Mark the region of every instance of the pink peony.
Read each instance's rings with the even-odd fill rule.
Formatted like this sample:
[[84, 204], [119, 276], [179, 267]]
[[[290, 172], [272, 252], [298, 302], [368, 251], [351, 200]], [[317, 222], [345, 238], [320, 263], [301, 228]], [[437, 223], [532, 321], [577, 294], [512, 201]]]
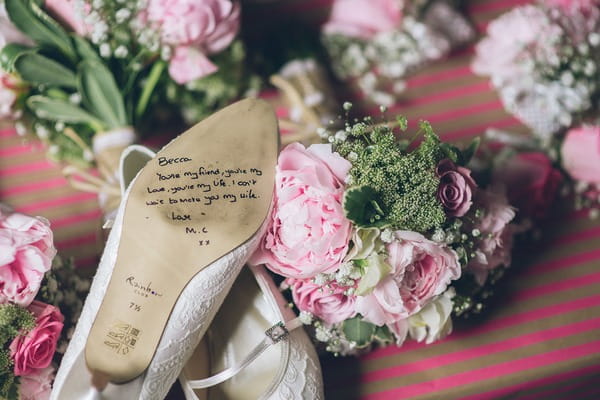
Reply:
[[19, 393], [19, 400], [47, 400], [50, 396], [55, 369], [51, 366], [50, 366], [45, 368], [36, 370], [32, 374], [23, 376], [20, 378]]
[[562, 145], [561, 151], [563, 167], [574, 179], [588, 183], [600, 183], [600, 126], [582, 126], [568, 131]]
[[90, 32], [92, 27], [89, 27], [85, 24], [83, 16], [75, 7], [76, 0], [45, 0], [44, 3], [45, 7], [50, 13], [67, 27], [71, 29], [80, 36], [85, 36]]
[[288, 284], [290, 285], [294, 302], [301, 311], [309, 312], [321, 319], [328, 324], [335, 324], [353, 317], [356, 313], [354, 306], [355, 296], [347, 296], [344, 292], [346, 288], [338, 286], [336, 282], [331, 282], [324, 286], [318, 285], [309, 279], [288, 279]]
[[8, 216], [0, 216], [0, 304], [11, 302], [26, 307], [32, 302], [38, 291], [44, 275], [51, 267], [52, 260], [56, 252], [52, 242], [52, 233], [46, 220], [15, 213]]
[[35, 300], [27, 309], [33, 313], [36, 318], [36, 327], [25, 335], [17, 336], [10, 345], [10, 355], [14, 363], [14, 374], [17, 376], [23, 376], [30, 375], [37, 372], [37, 370], [45, 368], [49, 366], [53, 358], [63, 325], [64, 318], [59, 309], [53, 306]]
[[371, 39], [376, 33], [389, 31], [397, 29], [402, 19], [402, 5], [400, 0], [335, 0], [333, 3], [331, 13], [328, 20], [323, 27], [325, 34], [340, 34], [345, 36], [354, 37], [361, 39]]
[[352, 164], [336, 153], [332, 153], [331, 145], [323, 144], [312, 145], [307, 150], [300, 143], [293, 143], [284, 148], [280, 154], [277, 167], [274, 205], [267, 232], [258, 249], [251, 259], [253, 264], [264, 264], [275, 273], [292, 278], [310, 278], [320, 273], [329, 273], [337, 270], [348, 250], [348, 246], [352, 225], [345, 217], [342, 202], [344, 187], [343, 183]]
[[562, 177], [561, 173], [552, 166], [552, 162], [544, 153], [538, 152], [517, 153], [499, 168], [494, 171], [493, 178], [494, 183], [501, 183], [505, 186], [510, 204], [514, 205], [521, 213], [538, 218], [544, 217], [555, 199]]
[[427, 239], [419, 233], [408, 231], [397, 231], [395, 235], [396, 241], [387, 245], [389, 257], [388, 261], [392, 268], [391, 274], [382, 280], [369, 295], [356, 298], [356, 310], [368, 321], [378, 325], [388, 324], [389, 325], [416, 313], [425, 306], [436, 296], [444, 292], [452, 280], [458, 279], [461, 275], [461, 267], [456, 253], [450, 249]]
[[547, 0], [546, 3], [549, 6], [557, 8], [564, 12], [570, 13], [575, 12], [582, 11], [586, 12], [598, 6], [598, 0]]
[[511, 260], [512, 242], [514, 233], [512, 228], [509, 224], [515, 216], [515, 211], [509, 204], [505, 194], [496, 190], [489, 190], [487, 191], [480, 191], [477, 201], [478, 205], [483, 209], [483, 216], [479, 219], [474, 227], [480, 231], [480, 240], [475, 251], [475, 257], [469, 263], [467, 267], [475, 276], [477, 282], [482, 285], [485, 281], [490, 270], [492, 270], [502, 265], [506, 266], [510, 265]]
[[169, 70], [171, 77], [180, 85], [202, 77], [216, 71], [216, 67], [205, 55], [219, 52], [226, 48], [234, 39], [239, 29], [240, 9], [239, 4], [228, 0], [149, 0], [144, 17], [150, 25], [155, 27], [158, 31], [162, 42], [172, 46], [175, 50]]
[[438, 188], [437, 197], [441, 203], [445, 210], [447, 215], [451, 217], [461, 217], [469, 210], [472, 204], [472, 198], [473, 192], [476, 187], [476, 183], [470, 176], [471, 172], [469, 169], [455, 165], [450, 159], [443, 159], [438, 165], [436, 171], [437, 175], [440, 179], [440, 184]]

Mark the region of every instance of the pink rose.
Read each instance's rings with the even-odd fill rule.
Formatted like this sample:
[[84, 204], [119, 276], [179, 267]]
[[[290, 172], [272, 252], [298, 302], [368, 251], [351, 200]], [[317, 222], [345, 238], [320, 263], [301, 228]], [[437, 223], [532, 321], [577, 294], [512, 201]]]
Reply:
[[347, 296], [344, 292], [347, 288], [338, 286], [336, 282], [332, 281], [324, 286], [318, 285], [309, 279], [288, 279], [287, 281], [291, 288], [293, 299], [297, 307], [302, 311], [309, 312], [321, 319], [329, 325], [338, 323], [353, 317], [356, 313], [354, 308], [355, 296]]
[[511, 261], [512, 243], [514, 232], [512, 226], [508, 224], [515, 216], [515, 211], [509, 204], [505, 194], [499, 191], [492, 189], [493, 190], [480, 191], [477, 200], [478, 206], [483, 209], [483, 216], [476, 222], [474, 227], [480, 231], [480, 240], [475, 251], [475, 257], [469, 263], [467, 267], [475, 276], [477, 282], [482, 285], [485, 281], [490, 270], [492, 270], [502, 265], [509, 266]]
[[568, 12], [570, 13], [580, 11], [588, 11], [592, 9], [598, 5], [597, 0], [547, 0], [547, 4], [552, 7], [559, 8], [564, 12]]
[[76, 10], [76, 0], [45, 0], [45, 7], [49, 12], [51, 14], [67, 27], [71, 29], [80, 36], [85, 36], [90, 32], [92, 27], [89, 27], [85, 24], [84, 19], [83, 10]]
[[17, 336], [10, 345], [10, 355], [14, 363], [14, 372], [16, 376], [23, 376], [32, 374], [38, 370], [49, 366], [53, 358], [63, 325], [64, 318], [59, 309], [53, 306], [35, 300], [27, 309], [33, 313], [36, 318], [36, 324], [35, 328], [25, 335]]
[[600, 126], [590, 126], [588, 125], [569, 130], [562, 144], [561, 150], [563, 167], [574, 179], [588, 183], [600, 183]]
[[400, 24], [402, 17], [402, 5], [400, 1], [396, 0], [335, 0], [332, 5], [331, 13], [328, 20], [323, 27], [323, 31], [327, 34], [340, 34], [344, 36], [355, 37], [361, 39], [371, 39], [376, 33], [390, 31], [396, 29]]
[[20, 377], [19, 394], [19, 400], [47, 400], [50, 396], [55, 369], [51, 366], [50, 366], [45, 368], [36, 370], [31, 374]]
[[38, 291], [45, 273], [51, 268], [52, 260], [56, 252], [52, 242], [52, 233], [46, 220], [27, 216], [19, 213], [15, 213], [8, 216], [0, 216], [0, 304], [11, 302], [26, 307], [32, 302]]
[[396, 231], [395, 236], [396, 240], [386, 246], [389, 254], [388, 261], [392, 268], [392, 272], [377, 285], [371, 294], [356, 298], [356, 310], [368, 321], [377, 325], [389, 324], [388, 326], [417, 312], [431, 301], [436, 296], [444, 292], [452, 280], [458, 279], [461, 275], [461, 267], [456, 253], [450, 249], [427, 239], [419, 233], [408, 231]]
[[228, 0], [149, 0], [147, 9], [143, 17], [150, 25], [155, 27], [158, 31], [162, 42], [172, 46], [175, 50], [169, 70], [171, 76], [178, 84], [183, 84], [209, 74], [216, 71], [216, 67], [205, 55], [219, 52], [226, 48], [234, 39], [239, 29], [240, 9], [239, 4]]
[[352, 227], [350, 221], [346, 220], [342, 204], [345, 178], [352, 164], [337, 154], [332, 152], [331, 145], [323, 144], [312, 145], [307, 150], [300, 143], [293, 143], [284, 148], [280, 154], [276, 174], [276, 182], [274, 204], [267, 232], [251, 261], [255, 264], [264, 264], [275, 273], [292, 278], [310, 278], [320, 273], [329, 273], [337, 270], [348, 250], [348, 245]]
[[449, 217], [460, 217], [467, 213], [472, 204], [472, 198], [473, 192], [476, 187], [476, 183], [470, 176], [471, 172], [469, 169], [455, 165], [450, 159], [443, 159], [438, 165], [436, 169], [436, 175], [440, 178], [440, 182], [437, 193], [437, 197], [445, 209], [446, 213]]
[[557, 169], [553, 168], [551, 160], [542, 152], [530, 152], [526, 153], [518, 153], [493, 172], [493, 182], [501, 183], [505, 186], [510, 204], [514, 205], [520, 212], [538, 218], [544, 217], [552, 204], [555, 198], [563, 176]]

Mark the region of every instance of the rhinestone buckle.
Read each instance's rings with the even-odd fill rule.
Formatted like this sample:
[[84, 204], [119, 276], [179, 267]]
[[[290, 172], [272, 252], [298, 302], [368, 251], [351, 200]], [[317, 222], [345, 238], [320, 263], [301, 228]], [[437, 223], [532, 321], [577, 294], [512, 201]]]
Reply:
[[283, 323], [280, 321], [265, 331], [266, 336], [267, 336], [272, 340], [273, 344], [275, 344], [283, 340], [287, 339], [289, 332]]

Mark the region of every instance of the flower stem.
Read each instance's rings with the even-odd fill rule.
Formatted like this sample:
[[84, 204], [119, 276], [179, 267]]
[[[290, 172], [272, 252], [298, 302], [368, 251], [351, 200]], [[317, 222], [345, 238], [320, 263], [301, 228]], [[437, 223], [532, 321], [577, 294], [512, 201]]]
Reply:
[[166, 64], [164, 61], [157, 61], [153, 66], [151, 70], [148, 78], [144, 87], [135, 111], [136, 118], [140, 118], [146, 110], [148, 103], [153, 92], [165, 68]]

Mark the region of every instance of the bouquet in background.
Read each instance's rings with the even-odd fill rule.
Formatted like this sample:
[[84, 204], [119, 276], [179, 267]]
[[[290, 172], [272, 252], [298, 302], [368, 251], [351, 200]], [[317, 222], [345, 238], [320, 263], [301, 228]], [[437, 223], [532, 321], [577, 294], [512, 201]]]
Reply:
[[82, 305], [80, 300], [90, 285], [76, 276], [71, 265], [62, 263], [57, 257], [48, 221], [40, 217], [31, 217], [17, 213], [8, 213], [4, 208], [0, 208], [0, 396], [4, 399], [43, 400], [49, 397], [55, 367], [65, 349], [71, 332], [77, 321]]
[[331, 14], [322, 31], [322, 40], [328, 52], [333, 71], [341, 80], [353, 80], [364, 94], [375, 103], [389, 106], [395, 102], [396, 97], [405, 90], [405, 77], [426, 63], [444, 57], [451, 49], [469, 42], [474, 36], [474, 31], [464, 17], [447, 2], [442, 0], [423, 1], [412, 3], [399, 0], [337, 0], [333, 2]]
[[[510, 264], [513, 236], [520, 229], [512, 223], [515, 213], [501, 186], [474, 179], [467, 164], [477, 149], [478, 140], [463, 150], [441, 141], [427, 122], [421, 122], [417, 133], [409, 138], [406, 133], [407, 121], [400, 117], [395, 124], [377, 123], [368, 117], [339, 130], [321, 132], [328, 144], [316, 144], [307, 148], [297, 143], [288, 145], [280, 153], [276, 176], [275, 202], [267, 233], [251, 260], [254, 264], [264, 264], [273, 272], [286, 278], [283, 285], [291, 290], [294, 305], [298, 308], [305, 323], [313, 326], [316, 339], [326, 343], [326, 349], [337, 354], [351, 354], [373, 345], [403, 344], [407, 337], [430, 343], [447, 335], [452, 329], [451, 314], [461, 315], [479, 311], [483, 307], [478, 296], [483, 290], [488, 290]], [[422, 134], [422, 142], [415, 143]]]
[[476, 55], [472, 67], [476, 73], [490, 77], [492, 83], [496, 88], [507, 111], [513, 114], [532, 130], [544, 146], [551, 146], [555, 136], [563, 133], [568, 128], [587, 122], [597, 121], [600, 109], [600, 3], [596, 0], [581, 0], [567, 1], [553, 0], [517, 7], [489, 23], [487, 35], [476, 47]]
[[[99, 191], [104, 210], [110, 211], [118, 205], [119, 195], [115, 174], [121, 149], [137, 140], [143, 132], [183, 119], [187, 123], [194, 123], [243, 93], [251, 83], [243, 67], [244, 51], [242, 44], [235, 39], [239, 29], [240, 5], [229, 0], [159, 0], [127, 1], [47, 0], [42, 2], [31, 0], [4, 0], [0, 6], [0, 56], [1, 74], [0, 97], [4, 100], [0, 109], [0, 118], [12, 118], [20, 132], [32, 131], [49, 145], [50, 158], [67, 161], [72, 166], [64, 171], [80, 189]], [[90, 165], [97, 167], [102, 176], [98, 178], [83, 171]]]

